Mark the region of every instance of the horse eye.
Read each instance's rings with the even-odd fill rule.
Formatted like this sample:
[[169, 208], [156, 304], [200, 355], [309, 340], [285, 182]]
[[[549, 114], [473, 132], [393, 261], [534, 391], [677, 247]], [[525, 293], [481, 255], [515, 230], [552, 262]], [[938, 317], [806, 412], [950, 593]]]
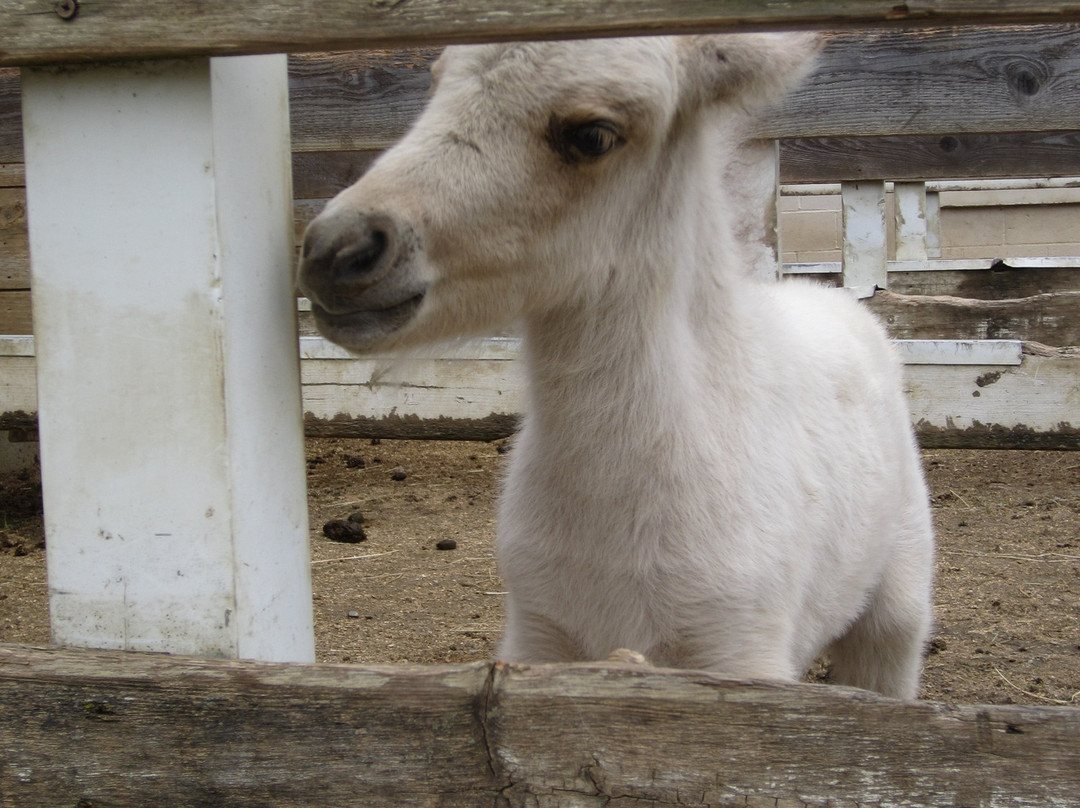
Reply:
[[593, 121], [581, 124], [568, 125], [561, 130], [557, 144], [558, 151], [570, 160], [595, 159], [605, 155], [623, 142], [614, 125], [606, 121]]

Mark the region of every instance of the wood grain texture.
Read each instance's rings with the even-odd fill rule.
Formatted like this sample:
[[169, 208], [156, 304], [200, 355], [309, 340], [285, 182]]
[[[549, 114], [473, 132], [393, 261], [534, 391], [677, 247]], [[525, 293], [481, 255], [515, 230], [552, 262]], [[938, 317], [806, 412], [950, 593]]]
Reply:
[[780, 141], [780, 161], [781, 181], [787, 184], [836, 182], [880, 179], [902, 181], [946, 179], [1000, 179], [1038, 177], [1063, 177], [1080, 175], [1080, 132], [1059, 132], [1003, 134], [957, 134], [869, 137], [788, 138]]
[[[757, 125], [757, 135], [788, 138], [782, 149], [782, 182], [810, 182], [868, 178], [917, 179], [924, 163], [926, 177], [1067, 175], [1080, 172], [1076, 131], [1080, 125], [1080, 36], [1075, 25], [934, 30], [925, 31], [871, 31], [833, 35], [812, 81]], [[429, 84], [428, 66], [438, 49], [413, 49], [304, 54], [290, 58], [291, 120], [294, 152], [382, 150], [401, 136], [424, 105]], [[0, 163], [22, 161], [18, 71], [0, 71]], [[1016, 139], [989, 137], [979, 133], [1037, 132], [1047, 132]], [[920, 138], [909, 142], [892, 139], [896, 134]]]
[[882, 319], [893, 339], [1016, 339], [1029, 340], [1057, 347], [1080, 345], [1080, 322], [1076, 316], [1080, 301], [1080, 291], [1045, 293], [1017, 299], [982, 300], [947, 296], [905, 295], [879, 289], [865, 304]]
[[92, 805], [101, 808], [154, 805], [305, 806], [523, 806], [554, 808], [651, 805], [655, 808], [760, 804], [939, 806], [1006, 804], [1068, 806], [1080, 791], [1080, 711], [1068, 708], [1004, 706], [947, 707], [931, 703], [901, 703], [847, 688], [738, 682], [707, 674], [618, 664], [523, 666], [484, 663], [452, 666], [294, 666], [93, 651], [0, 646], [0, 733], [5, 739], [0, 791], [3, 806]]
[[888, 291], [904, 295], [948, 296], [986, 300], [1002, 300], [1031, 297], [1040, 294], [1074, 291], [1080, 289], [1080, 268], [1012, 268], [1005, 262], [996, 262], [991, 268], [976, 270], [903, 271], [889, 271], [888, 276]]
[[753, 0], [623, 0], [601, 3], [590, 0], [544, 2], [465, 0], [448, 7], [439, 0], [368, 0], [362, 3], [338, 0], [264, 0], [256, 4], [237, 4], [219, 0], [180, 4], [169, 0], [98, 0], [82, 3], [76, 16], [65, 21], [56, 13], [53, 0], [10, 0], [0, 7], [0, 66], [181, 56], [310, 51], [472, 41], [687, 32], [740, 28], [876, 26], [918, 26], [962, 23], [1057, 22], [1080, 20], [1080, 3], [1039, 0], [915, 0], [900, 5], [892, 0], [786, 0], [764, 4]]
[[295, 200], [318, 199], [325, 200], [359, 180], [382, 151], [347, 151], [301, 152], [294, 151], [292, 156], [293, 172], [293, 189]]
[[0, 188], [0, 290], [29, 289], [30, 284], [29, 269], [29, 254], [25, 188]]
[[1076, 25], [934, 29], [925, 31], [880, 30], [838, 33], [830, 38], [821, 57], [818, 71], [774, 112], [764, 115], [754, 130], [757, 135], [775, 137], [883, 136], [1057, 131], [1080, 129], [1080, 50]]
[[22, 163], [22, 125], [20, 96], [21, 92], [21, 84], [19, 70], [10, 68], [0, 68], [0, 163]]
[[[1030, 139], [1040, 147], [1030, 155], [1006, 151], [1026, 143], [974, 138], [977, 133], [1058, 132], [1080, 129], [1080, 29], [1073, 25], [1020, 27], [846, 32], [832, 34], [813, 77], [780, 106], [762, 116], [750, 133], [763, 138], [828, 138], [820, 143], [790, 143], [785, 151], [796, 162], [784, 182], [856, 179], [915, 179], [907, 154], [888, 159], [896, 140], [867, 141], [863, 138], [902, 136], [934, 136], [917, 143], [918, 155], [943, 172], [951, 165], [971, 171], [1003, 163], [1005, 175], [1023, 174], [1030, 159], [1034, 175], [1060, 173], [1033, 169], [1061, 154], [1065, 167], [1078, 160], [1067, 149], [1077, 141], [1073, 135], [1043, 135]], [[423, 106], [428, 88], [427, 66], [436, 50], [383, 51], [375, 58], [365, 52], [295, 55], [291, 60], [293, 138], [295, 151], [384, 149], [402, 135]], [[812, 171], [818, 157], [837, 169], [827, 180]], [[851, 168], [843, 168], [844, 150], [868, 149], [866, 158], [855, 157]], [[894, 165], [901, 174], [894, 176], [881, 172]]]
[[25, 335], [33, 333], [32, 326], [31, 296], [29, 290], [0, 290], [0, 334], [11, 335]]
[[401, 137], [423, 108], [430, 88], [430, 66], [440, 51], [431, 47], [401, 50], [355, 51], [344, 53], [310, 54], [290, 57], [289, 68], [291, 126], [294, 152], [386, 149]]

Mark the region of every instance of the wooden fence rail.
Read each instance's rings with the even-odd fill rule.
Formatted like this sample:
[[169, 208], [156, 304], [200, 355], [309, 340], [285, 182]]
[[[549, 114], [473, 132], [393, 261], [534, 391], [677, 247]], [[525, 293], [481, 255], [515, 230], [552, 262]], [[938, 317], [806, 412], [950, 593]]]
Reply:
[[447, 666], [304, 666], [192, 659], [113, 652], [0, 646], [0, 737], [6, 738], [0, 773], [0, 805], [142, 808], [146, 806], [351, 806], [358, 808], [529, 806], [536, 808], [794, 806], [1075, 806], [1080, 792], [1080, 710], [1065, 707], [967, 706], [899, 702], [843, 687], [737, 682], [702, 673], [624, 665], [514, 666], [487, 663]]
[[414, 43], [447, 44], [451, 42], [663, 33], [687, 33], [729, 29], [832, 28], [848, 26], [922, 26], [958, 23], [1060, 23], [1080, 20], [1080, 3], [1037, 0], [1000, 0], [990, 3], [967, 0], [829, 0], [789, 0], [779, 3], [762, 3], [755, 0], [683, 0], [661, 3], [650, 0], [618, 0], [602, 3], [585, 0], [539, 3], [516, 0], [465, 0], [454, 3], [451, 13], [440, 0], [348, 2], [344, 0], [264, 0], [256, 5], [213, 0], [196, 4], [177, 3], [172, 0], [66, 0], [8, 0], [0, 9], [0, 67], [70, 62], [292, 52], [380, 47]]

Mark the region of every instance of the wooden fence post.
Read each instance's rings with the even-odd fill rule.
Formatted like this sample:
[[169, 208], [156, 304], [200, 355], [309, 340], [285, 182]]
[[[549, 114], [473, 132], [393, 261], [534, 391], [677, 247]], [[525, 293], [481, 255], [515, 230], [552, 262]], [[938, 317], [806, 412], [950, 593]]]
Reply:
[[30, 69], [23, 71], [24, 126], [39, 392], [38, 400], [53, 641], [60, 644], [285, 661], [314, 659], [295, 311], [291, 273], [292, 235], [286, 57], [271, 56]]
[[885, 224], [885, 181], [842, 182], [843, 252], [843, 286], [860, 290], [859, 294], [871, 294], [874, 287], [885, 288], [887, 284], [887, 244]]
[[894, 187], [895, 210], [896, 261], [926, 261], [929, 253], [929, 228], [928, 201], [925, 182], [895, 182]]

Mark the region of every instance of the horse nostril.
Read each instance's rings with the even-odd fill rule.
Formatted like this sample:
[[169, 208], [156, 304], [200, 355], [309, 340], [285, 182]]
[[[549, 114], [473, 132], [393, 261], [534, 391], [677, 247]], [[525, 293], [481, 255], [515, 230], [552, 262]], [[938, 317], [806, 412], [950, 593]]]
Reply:
[[389, 240], [387, 234], [381, 230], [372, 230], [361, 239], [340, 250], [334, 258], [331, 269], [332, 276], [339, 281], [362, 280], [373, 272], [386, 252]]

